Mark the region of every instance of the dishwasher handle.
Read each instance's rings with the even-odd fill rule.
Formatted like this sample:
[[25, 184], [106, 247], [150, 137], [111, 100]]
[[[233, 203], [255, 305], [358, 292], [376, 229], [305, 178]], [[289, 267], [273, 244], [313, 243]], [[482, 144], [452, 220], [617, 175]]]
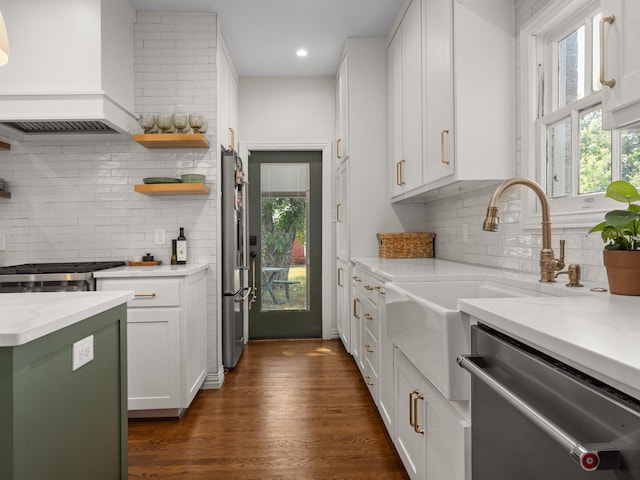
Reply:
[[518, 396], [486, 372], [483, 368], [486, 364], [482, 356], [461, 355], [456, 359], [459, 366], [466, 370], [491, 389], [546, 433], [568, 449], [571, 458], [581, 466], [584, 471], [609, 470], [614, 470], [619, 468], [621, 464], [621, 456], [620, 451], [605, 443], [599, 444], [581, 444], [571, 435], [555, 424]]

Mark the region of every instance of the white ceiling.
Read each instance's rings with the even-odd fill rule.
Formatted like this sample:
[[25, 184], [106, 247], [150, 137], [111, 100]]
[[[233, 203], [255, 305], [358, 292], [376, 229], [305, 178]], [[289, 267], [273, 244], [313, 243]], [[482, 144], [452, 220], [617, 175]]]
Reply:
[[[220, 17], [223, 33], [239, 76], [333, 76], [336, 72], [345, 39], [349, 37], [387, 36], [405, 0], [131, 0], [137, 10], [209, 12], [216, 12]], [[297, 58], [295, 52], [300, 48], [308, 49], [309, 55], [305, 58]]]

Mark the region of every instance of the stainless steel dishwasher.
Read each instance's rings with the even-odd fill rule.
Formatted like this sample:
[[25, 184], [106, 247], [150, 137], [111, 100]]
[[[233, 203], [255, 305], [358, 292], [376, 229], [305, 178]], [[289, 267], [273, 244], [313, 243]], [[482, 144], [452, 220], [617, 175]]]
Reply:
[[471, 373], [472, 451], [472, 480], [509, 480], [640, 479], [640, 401], [621, 392], [571, 367], [489, 327], [480, 324], [471, 328], [472, 355], [463, 355], [458, 358], [459, 365]]

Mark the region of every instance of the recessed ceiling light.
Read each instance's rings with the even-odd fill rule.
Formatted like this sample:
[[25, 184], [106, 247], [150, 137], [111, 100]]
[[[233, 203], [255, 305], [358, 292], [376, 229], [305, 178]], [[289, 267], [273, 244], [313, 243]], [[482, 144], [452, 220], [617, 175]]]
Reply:
[[297, 49], [296, 55], [299, 57], [306, 57], [308, 55], [308, 51], [305, 49], [299, 49], [298, 51]]

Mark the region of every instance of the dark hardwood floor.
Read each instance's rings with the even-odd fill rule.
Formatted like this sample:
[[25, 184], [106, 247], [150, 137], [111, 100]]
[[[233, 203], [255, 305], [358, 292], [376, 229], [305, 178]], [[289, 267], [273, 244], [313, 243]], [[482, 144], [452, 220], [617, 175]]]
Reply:
[[251, 341], [245, 350], [237, 368], [227, 376], [221, 390], [201, 390], [181, 420], [129, 421], [129, 478], [252, 480], [299, 479], [368, 479], [385, 480], [409, 478], [405, 471], [353, 360], [345, 351], [339, 340]]

